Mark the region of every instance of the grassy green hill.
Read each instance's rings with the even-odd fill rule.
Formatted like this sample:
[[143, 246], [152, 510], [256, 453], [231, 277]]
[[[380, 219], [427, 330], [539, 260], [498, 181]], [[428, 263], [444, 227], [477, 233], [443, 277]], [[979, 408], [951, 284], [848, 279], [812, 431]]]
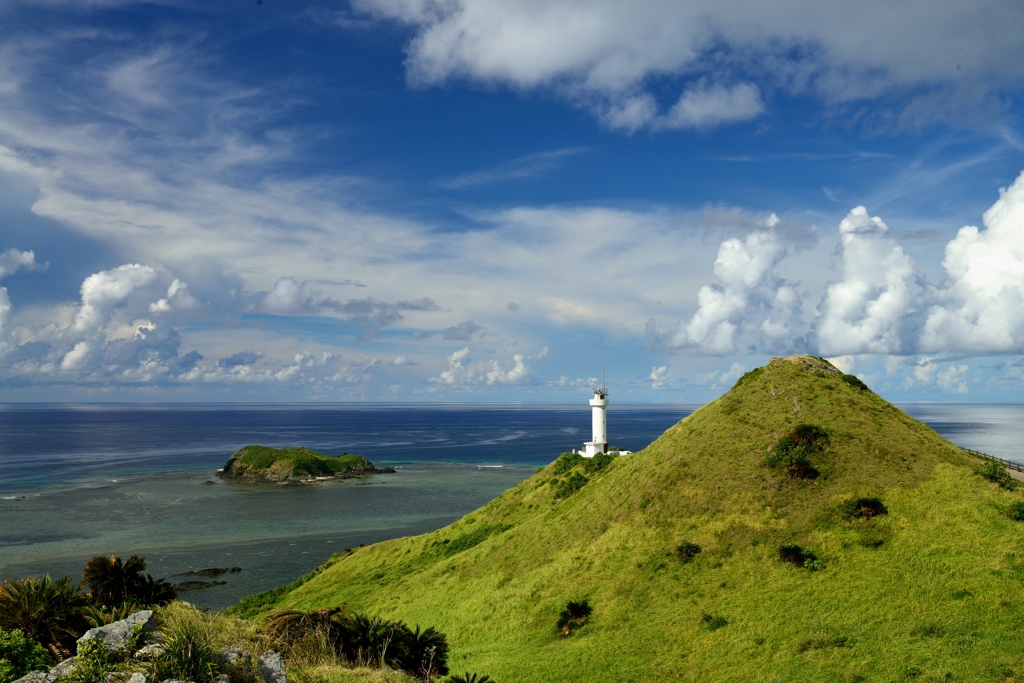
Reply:
[[275, 448], [250, 444], [231, 455], [220, 474], [223, 478], [286, 483], [312, 480], [318, 478], [377, 472], [374, 466], [365, 456], [346, 454], [338, 456], [326, 456], [307, 448], [297, 447]]
[[[744, 376], [730, 392], [683, 420], [640, 453], [615, 459], [601, 471], [587, 474], [581, 466], [561, 475], [555, 462], [474, 513], [435, 533], [382, 543], [332, 558], [308, 580], [249, 604], [250, 609], [347, 605], [350, 609], [435, 626], [449, 635], [452, 671], [480, 671], [499, 681], [997, 681], [1024, 680], [1024, 526], [1008, 513], [1021, 496], [975, 474], [981, 463], [822, 360], [802, 356], [777, 360]], [[555, 625], [567, 601], [587, 599], [594, 610], [588, 623], [568, 638], [559, 638]], [[864, 519], [850, 501], [878, 497], [888, 513]], [[808, 551], [806, 567], [779, 561], [779, 548], [791, 544]], [[688, 561], [676, 550], [685, 542], [701, 547]]]

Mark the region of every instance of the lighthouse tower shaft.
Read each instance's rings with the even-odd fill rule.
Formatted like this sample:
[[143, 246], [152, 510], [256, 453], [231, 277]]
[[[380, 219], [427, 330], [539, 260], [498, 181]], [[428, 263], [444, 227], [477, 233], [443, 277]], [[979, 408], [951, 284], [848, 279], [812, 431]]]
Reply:
[[582, 454], [585, 457], [593, 457], [599, 453], [608, 453], [606, 412], [608, 401], [606, 390], [595, 389], [594, 396], [589, 402], [592, 409], [592, 440], [584, 444], [584, 450]]

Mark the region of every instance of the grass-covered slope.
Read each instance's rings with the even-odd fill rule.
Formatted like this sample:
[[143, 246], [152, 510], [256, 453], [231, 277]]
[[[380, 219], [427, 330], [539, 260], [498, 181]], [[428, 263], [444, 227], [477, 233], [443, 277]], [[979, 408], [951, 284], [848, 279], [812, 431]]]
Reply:
[[[438, 627], [449, 636], [452, 671], [483, 671], [498, 681], [777, 681], [1024, 680], [1024, 524], [1010, 520], [1006, 510], [1022, 498], [974, 474], [980, 463], [825, 362], [805, 356], [779, 359], [741, 379], [734, 389], [673, 427], [645, 450], [613, 461], [575, 493], [555, 502], [555, 492], [568, 477], [549, 466], [467, 517], [435, 533], [378, 544], [333, 558], [312, 578], [284, 594], [278, 606], [309, 609], [343, 603], [356, 610]], [[802, 423], [822, 427], [828, 441], [808, 456], [817, 479], [792, 479], [778, 457], [780, 440]], [[567, 601], [586, 598], [594, 609], [589, 623], [567, 638], [558, 638], [556, 622]], [[842, 504], [858, 498], [879, 498], [889, 513], [868, 519], [844, 519]], [[779, 561], [779, 547], [797, 544], [819, 559], [806, 568]], [[686, 541], [703, 550], [685, 563], [676, 551]]]
[[307, 448], [297, 447], [275, 448], [250, 444], [231, 455], [220, 474], [222, 478], [248, 480], [260, 482], [302, 482], [319, 478], [377, 472], [374, 466], [365, 456], [346, 454], [338, 456], [326, 456]]

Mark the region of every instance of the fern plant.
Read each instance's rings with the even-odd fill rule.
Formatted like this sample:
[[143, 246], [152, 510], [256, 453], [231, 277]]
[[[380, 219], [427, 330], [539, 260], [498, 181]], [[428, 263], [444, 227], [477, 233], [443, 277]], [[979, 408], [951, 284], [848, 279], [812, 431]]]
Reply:
[[0, 628], [7, 631], [18, 630], [26, 637], [39, 643], [61, 659], [72, 654], [78, 636], [89, 628], [90, 624], [85, 615], [88, 597], [78, 592], [69, 575], [54, 581], [47, 575], [40, 579], [32, 578], [0, 582]]

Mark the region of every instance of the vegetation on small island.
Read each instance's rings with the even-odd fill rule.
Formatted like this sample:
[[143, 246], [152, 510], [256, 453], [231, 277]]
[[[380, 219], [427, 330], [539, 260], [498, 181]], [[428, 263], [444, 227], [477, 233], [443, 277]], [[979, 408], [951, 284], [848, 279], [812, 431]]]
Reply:
[[370, 474], [393, 473], [393, 468], [376, 468], [365, 456], [345, 453], [337, 456], [327, 456], [303, 447], [274, 448], [266, 446], [249, 445], [232, 454], [218, 475], [224, 479], [259, 483], [294, 484], [317, 482], [328, 479], [340, 479]]

